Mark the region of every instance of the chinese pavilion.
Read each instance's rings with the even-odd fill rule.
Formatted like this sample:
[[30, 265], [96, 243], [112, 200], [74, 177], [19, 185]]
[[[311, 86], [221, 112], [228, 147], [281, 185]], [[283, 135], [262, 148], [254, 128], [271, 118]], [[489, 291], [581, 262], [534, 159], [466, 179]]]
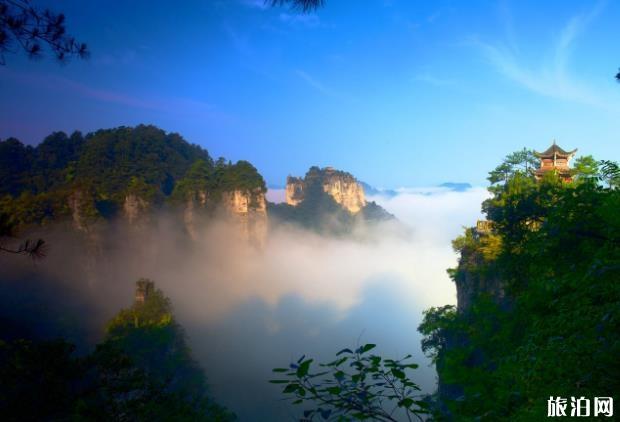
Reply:
[[552, 145], [545, 151], [541, 153], [535, 151], [535, 155], [540, 159], [540, 167], [537, 169], [535, 174], [537, 179], [539, 179], [546, 173], [553, 170], [563, 181], [571, 181], [572, 179], [571, 171], [569, 165], [570, 160], [574, 157], [577, 149], [570, 151], [566, 151], [559, 147], [554, 140]]

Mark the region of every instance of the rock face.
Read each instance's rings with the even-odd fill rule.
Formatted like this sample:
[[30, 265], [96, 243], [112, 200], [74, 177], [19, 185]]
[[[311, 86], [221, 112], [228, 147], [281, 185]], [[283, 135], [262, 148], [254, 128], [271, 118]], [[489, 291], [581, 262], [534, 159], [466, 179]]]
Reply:
[[205, 224], [208, 224], [208, 216], [211, 210], [220, 209], [234, 228], [238, 238], [260, 248], [265, 244], [267, 236], [268, 222], [265, 193], [261, 190], [257, 189], [251, 191], [237, 190], [223, 192], [218, 200], [212, 199], [206, 191], [195, 192], [187, 201], [183, 213], [184, 223], [189, 236], [198, 241], [204, 233]]
[[197, 191], [193, 196], [188, 198], [183, 213], [184, 224], [187, 232], [193, 240], [197, 240], [199, 237], [199, 224], [200, 226], [199, 217], [200, 211], [206, 208], [208, 196], [206, 191]]
[[501, 277], [500, 272], [489, 252], [485, 255], [484, 249], [489, 250], [497, 237], [493, 231], [493, 224], [488, 221], [478, 221], [476, 228], [470, 228], [474, 241], [478, 243], [478, 248], [473, 250], [462, 250], [454, 278], [457, 291], [457, 308], [460, 313], [467, 312], [478, 297], [482, 295], [489, 297], [496, 303], [501, 306], [507, 305], [509, 299], [506, 295], [506, 287]]
[[69, 195], [67, 202], [69, 208], [71, 212], [71, 217], [72, 225], [74, 229], [80, 232], [88, 232], [88, 227], [86, 207], [86, 196], [81, 190], [77, 190]]
[[492, 273], [487, 274], [474, 272], [467, 270], [462, 270], [456, 278], [455, 281], [457, 293], [457, 308], [459, 312], [467, 312], [470, 308], [476, 298], [483, 294], [490, 296], [497, 304], [503, 304], [506, 298], [505, 288], [501, 279]]
[[321, 184], [324, 192], [328, 193], [335, 201], [352, 214], [358, 213], [366, 204], [365, 196], [363, 187], [351, 174], [328, 167], [321, 169], [317, 167], [312, 167], [306, 174], [305, 178], [291, 177], [287, 177], [286, 196], [286, 203], [293, 206], [299, 205], [305, 198], [305, 192], [308, 184], [317, 182]]
[[298, 177], [288, 176], [286, 183], [286, 192], [285, 190], [286, 198], [286, 203], [293, 206], [296, 206], [303, 201], [304, 197], [304, 190], [305, 184], [303, 179]]
[[222, 204], [228, 215], [237, 229], [242, 239], [257, 247], [262, 248], [266, 241], [268, 226], [266, 200], [264, 192], [259, 189], [251, 191], [236, 190], [224, 193], [222, 197]]
[[85, 277], [88, 283], [91, 287], [96, 284], [98, 275], [96, 271], [97, 263], [103, 255], [102, 242], [101, 225], [97, 223], [94, 198], [78, 188], [68, 196], [67, 203], [71, 213], [71, 223], [73, 228], [85, 242], [83, 250], [84, 252], [84, 258], [81, 263], [85, 272]]
[[155, 283], [149, 279], [141, 278], [136, 283], [135, 295], [134, 304], [144, 304], [146, 301], [152, 294], [155, 290]]
[[145, 200], [134, 194], [127, 194], [123, 204], [123, 211], [126, 219], [130, 226], [134, 227], [143, 228], [148, 217], [149, 203]]

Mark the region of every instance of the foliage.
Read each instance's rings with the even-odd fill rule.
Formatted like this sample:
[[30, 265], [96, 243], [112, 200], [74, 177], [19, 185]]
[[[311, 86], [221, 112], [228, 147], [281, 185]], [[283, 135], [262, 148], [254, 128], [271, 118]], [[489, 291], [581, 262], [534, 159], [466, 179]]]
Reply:
[[73, 346], [61, 340], [37, 343], [25, 340], [19, 340], [12, 342], [0, 341], [0, 394], [0, 410], [5, 420], [43, 420], [53, 418], [59, 420], [74, 403], [76, 381], [81, 378], [81, 369], [79, 361], [72, 356], [74, 350]]
[[27, 146], [12, 138], [0, 142], [0, 212], [9, 215], [17, 228], [45, 224], [69, 216], [72, 211], [68, 205], [69, 199], [79, 194], [81, 211], [90, 219], [111, 218], [121, 209], [127, 195], [135, 195], [151, 206], [162, 206], [166, 201], [176, 205], [204, 190], [216, 201], [225, 191], [240, 190], [263, 194], [266, 190], [264, 179], [250, 163], [243, 161], [233, 164], [221, 159], [215, 164], [206, 150], [187, 142], [177, 134], [165, 132], [153, 126], [140, 125], [134, 128], [122, 127], [94, 132], [83, 136], [78, 131], [69, 136], [61, 132], [54, 132], [35, 148]]
[[422, 351], [434, 361], [432, 362], [437, 364], [438, 352], [446, 347], [446, 336], [445, 329], [446, 325], [452, 322], [456, 319], [456, 308], [452, 305], [447, 305], [440, 307], [432, 307], [424, 311], [424, 318], [417, 330], [425, 336], [422, 341]]
[[397, 421], [395, 411], [399, 410], [410, 421], [413, 417], [421, 421], [426, 413], [427, 403], [423, 401], [418, 393], [421, 389], [408, 378], [406, 371], [418, 368], [417, 364], [405, 362], [412, 356], [408, 355], [399, 360], [384, 359], [380, 356], [367, 353], [375, 348], [375, 344], [366, 344], [354, 350], [344, 349], [336, 354], [336, 359], [331, 362], [319, 365], [317, 372], [313, 372], [311, 366], [314, 361], [303, 356], [287, 368], [274, 368], [274, 372], [280, 374], [284, 378], [269, 381], [283, 386], [283, 393], [295, 404], [309, 404], [313, 406], [305, 411], [303, 420], [332, 420], [336, 421], [361, 420]]
[[576, 159], [573, 168], [572, 172], [574, 180], [578, 183], [584, 181], [590, 181], [597, 178], [600, 173], [600, 163], [595, 160], [591, 155], [586, 156], [582, 156]]
[[43, 10], [36, 9], [28, 0], [0, 0], [0, 64], [5, 65], [5, 53], [16, 53], [21, 50], [31, 57], [40, 57], [45, 47], [60, 61], [64, 61], [71, 56], [82, 58], [88, 57], [88, 50], [86, 44], [78, 42], [72, 37], [66, 34], [65, 21], [64, 15], [55, 13], [47, 9]]
[[601, 181], [607, 184], [610, 189], [617, 189], [620, 185], [620, 167], [618, 163], [606, 160], [602, 160], [600, 163], [600, 168], [601, 172], [599, 177]]
[[532, 178], [534, 177], [534, 172], [537, 167], [539, 161], [535, 155], [534, 151], [525, 149], [514, 152], [506, 156], [502, 163], [489, 173], [488, 181], [493, 185], [500, 183], [504, 183], [512, 178], [517, 174]]
[[272, 6], [288, 5], [294, 8], [300, 9], [303, 12], [308, 12], [323, 6], [325, 1], [326, 0], [265, 0], [266, 3], [271, 3]]
[[422, 342], [425, 352], [435, 359], [440, 380], [438, 418], [534, 420], [546, 414], [546, 398], [550, 396], [607, 396], [620, 388], [620, 368], [616, 357], [620, 354], [620, 342], [615, 334], [620, 331], [620, 234], [620, 194], [612, 181], [615, 163], [597, 162], [589, 156], [577, 161], [575, 182], [565, 182], [550, 172], [537, 182], [522, 172], [516, 172], [500, 186], [493, 189], [494, 196], [482, 205], [493, 230], [489, 235], [478, 234], [474, 229], [469, 229], [453, 243], [460, 255], [459, 266], [451, 271], [459, 292], [459, 311], [446, 307], [428, 309], [419, 330], [425, 336]]
[[234, 415], [211, 400], [208, 394], [204, 373], [192, 358], [181, 327], [175, 322], [169, 300], [157, 289], [145, 301], [120, 312], [108, 325], [106, 339], [90, 354], [83, 357], [73, 357], [74, 346], [64, 341], [38, 342], [19, 340], [9, 343], [0, 341], [0, 372], [3, 382], [0, 386], [0, 410], [5, 420], [136, 420], [215, 421], [234, 421]]
[[47, 244], [43, 239], [31, 240], [29, 239], [22, 242], [16, 247], [7, 246], [7, 240], [10, 240], [15, 237], [16, 233], [15, 225], [11, 218], [8, 214], [0, 212], [0, 252], [28, 256], [34, 261], [44, 258], [47, 252]]

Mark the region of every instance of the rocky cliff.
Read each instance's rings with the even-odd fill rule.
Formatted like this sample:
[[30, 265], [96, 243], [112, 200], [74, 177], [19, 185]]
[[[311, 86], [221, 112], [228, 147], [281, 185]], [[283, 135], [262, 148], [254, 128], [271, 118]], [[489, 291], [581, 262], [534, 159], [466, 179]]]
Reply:
[[501, 245], [500, 237], [495, 233], [485, 221], [479, 221], [476, 227], [468, 228], [463, 236], [456, 240], [455, 244], [460, 251], [460, 256], [457, 268], [451, 271], [455, 282], [457, 293], [457, 308], [460, 313], [467, 312], [478, 297], [487, 296], [499, 305], [506, 305], [507, 299], [505, 289], [505, 284], [501, 278], [500, 273], [495, 261]]
[[263, 247], [266, 241], [268, 228], [268, 220], [265, 194], [262, 189], [256, 188], [252, 190], [237, 189], [223, 192], [219, 196], [211, 195], [206, 191], [197, 191], [188, 198], [183, 209], [183, 220], [187, 232], [193, 240], [199, 240], [204, 236], [213, 217], [216, 214], [228, 221], [233, 229], [236, 238], [259, 248]]
[[304, 197], [304, 190], [305, 184], [303, 178], [288, 176], [286, 182], [286, 188], [285, 193], [286, 203], [292, 206], [296, 206], [303, 201]]
[[356, 214], [366, 206], [365, 196], [363, 187], [351, 174], [328, 167], [321, 169], [317, 167], [312, 167], [307, 173], [305, 178], [291, 177], [287, 177], [286, 196], [286, 203], [293, 206], [299, 205], [305, 198], [305, 194], [308, 184], [313, 183], [320, 183], [324, 192], [329, 194], [333, 199], [345, 209], [351, 213]]
[[189, 236], [194, 240], [198, 240], [200, 237], [199, 231], [202, 224], [201, 222], [202, 218], [200, 217], [206, 208], [207, 204], [207, 192], [204, 190], [200, 190], [188, 195], [183, 210], [183, 220], [185, 228]]
[[255, 189], [251, 191], [236, 190], [224, 193], [222, 203], [232, 221], [238, 227], [237, 231], [243, 241], [247, 241], [251, 244], [262, 249], [266, 241], [268, 225], [267, 211], [265, 193], [259, 189]]
[[133, 193], [131, 194], [127, 194], [123, 203], [123, 211], [125, 219], [130, 226], [141, 229], [147, 226], [149, 218], [149, 212], [151, 205], [147, 200]]

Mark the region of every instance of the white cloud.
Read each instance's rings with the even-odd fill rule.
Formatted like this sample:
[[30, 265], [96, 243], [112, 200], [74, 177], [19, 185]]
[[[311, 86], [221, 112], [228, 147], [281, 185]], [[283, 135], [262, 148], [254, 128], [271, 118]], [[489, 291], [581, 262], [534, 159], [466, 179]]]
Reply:
[[414, 78], [415, 81], [422, 82], [439, 87], [448, 86], [452, 86], [457, 83], [452, 79], [443, 78], [439, 77], [433, 75], [428, 72], [417, 74]]
[[599, 2], [593, 9], [586, 13], [576, 15], [569, 20], [562, 29], [551, 49], [551, 53], [546, 53], [544, 57], [551, 57], [551, 60], [543, 59], [536, 65], [527, 65], [520, 55], [511, 21], [507, 20], [508, 45], [501, 43], [495, 44], [473, 39], [470, 43], [478, 48], [483, 55], [499, 73], [526, 89], [543, 96], [562, 100], [566, 100], [617, 111], [617, 105], [606, 99], [607, 95], [598, 91], [585, 83], [577, 79], [569, 73], [569, 60], [574, 48], [575, 41], [580, 36], [603, 9], [605, 2]]

